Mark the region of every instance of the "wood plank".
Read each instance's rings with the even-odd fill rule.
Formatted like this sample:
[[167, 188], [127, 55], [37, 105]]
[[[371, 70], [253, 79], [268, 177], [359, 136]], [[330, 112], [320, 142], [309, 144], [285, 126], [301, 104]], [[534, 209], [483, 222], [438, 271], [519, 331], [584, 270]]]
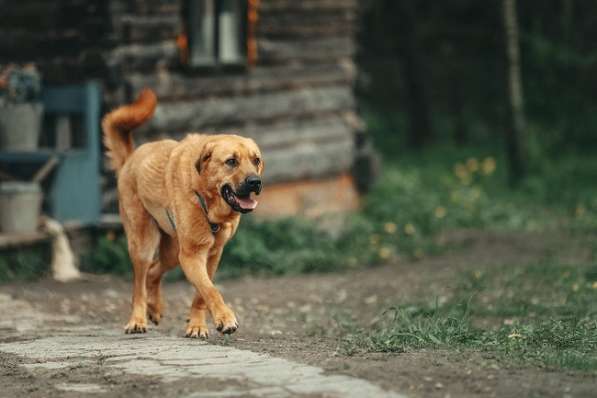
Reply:
[[154, 116], [149, 125], [149, 130], [158, 131], [175, 131], [180, 130], [195, 131], [200, 130], [206, 126], [222, 124], [247, 123], [246, 121], [280, 117], [282, 115], [290, 117], [312, 113], [351, 110], [355, 105], [351, 87], [344, 85], [316, 88], [308, 88], [290, 91], [226, 98], [216, 98], [203, 100], [189, 101], [161, 102], [158, 106]]
[[44, 232], [31, 232], [33, 233], [28, 233], [8, 234], [4, 233], [0, 234], [0, 249], [3, 249], [28, 246], [44, 242], [49, 242], [51, 239], [50, 235]]
[[258, 49], [258, 64], [265, 64], [295, 63], [300, 60], [305, 63], [315, 60], [332, 60], [342, 58], [352, 58], [356, 51], [356, 45], [351, 37], [345, 36], [333, 37], [320, 40], [273, 40], [262, 38], [257, 41]]
[[354, 77], [354, 69], [347, 65], [325, 65], [321, 66], [307, 66], [302, 68], [284, 67], [259, 67], [247, 73], [227, 76], [199, 76], [163, 71], [154, 74], [142, 73], [129, 74], [124, 78], [132, 93], [137, 93], [145, 87], [150, 87], [155, 91], [160, 101], [235, 95], [249, 95], [280, 90], [289, 90], [328, 85], [352, 84]]
[[337, 114], [334, 114], [315, 119], [310, 118], [304, 119], [296, 119], [289, 121], [272, 125], [250, 125], [237, 130], [240, 135], [253, 138], [259, 145], [262, 150], [268, 152], [290, 148], [305, 142], [317, 144], [321, 143], [342, 141], [347, 139], [352, 141], [354, 132], [349, 123], [347, 123], [346, 117]]
[[257, 39], [268, 38], [315, 38], [322, 39], [328, 36], [332, 37], [347, 36], [351, 36], [356, 33], [357, 23], [355, 16], [348, 13], [344, 15], [315, 15], [299, 19], [295, 16], [291, 14], [287, 15], [273, 16], [266, 18], [261, 18], [256, 28]]
[[327, 176], [332, 176], [349, 170], [353, 161], [353, 152], [354, 146], [351, 138], [342, 138], [344, 139], [324, 143], [302, 142], [292, 147], [269, 152], [263, 152], [266, 165], [264, 173], [264, 179], [265, 183], [285, 181], [286, 182], [309, 178], [315, 179]]
[[304, 0], [300, 1], [292, 0], [263, 0], [260, 4], [260, 11], [265, 12], [275, 11], [310, 10], [323, 10], [352, 9], [356, 9], [359, 5], [359, 0]]
[[142, 15], [136, 15], [126, 14], [118, 17], [114, 23], [117, 36], [128, 42], [141, 43], [147, 43], [156, 42], [167, 40], [174, 40], [181, 29], [182, 25], [182, 21], [179, 14]]
[[132, 44], [119, 46], [107, 52], [106, 57], [108, 65], [122, 65], [127, 71], [150, 66], [155, 66], [160, 63], [171, 64], [177, 62], [178, 58], [178, 49], [174, 40], [168, 40], [150, 44]]

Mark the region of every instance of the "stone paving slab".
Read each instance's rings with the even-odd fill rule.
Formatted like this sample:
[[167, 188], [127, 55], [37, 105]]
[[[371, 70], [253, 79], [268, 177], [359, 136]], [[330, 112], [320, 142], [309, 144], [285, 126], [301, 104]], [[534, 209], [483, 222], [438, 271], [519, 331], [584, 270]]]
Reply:
[[[21, 364], [34, 374], [39, 369], [59, 369], [84, 363], [101, 357], [107, 372], [113, 371], [142, 376], [156, 377], [167, 383], [189, 378], [211, 378], [221, 380], [221, 386], [216, 390], [192, 392], [187, 398], [254, 396], [252, 397], [291, 397], [300, 396], [396, 398], [405, 397], [400, 394], [384, 390], [368, 381], [343, 375], [325, 374], [322, 369], [267, 355], [225, 346], [212, 345], [201, 341], [153, 334], [143, 335], [127, 335], [95, 329], [87, 332], [70, 330], [62, 333], [58, 332], [46, 337], [0, 344], [0, 351], [20, 356], [27, 363]], [[109, 386], [98, 384], [57, 384], [55, 388], [65, 391], [77, 391], [83, 395], [96, 396], [109, 395]]]

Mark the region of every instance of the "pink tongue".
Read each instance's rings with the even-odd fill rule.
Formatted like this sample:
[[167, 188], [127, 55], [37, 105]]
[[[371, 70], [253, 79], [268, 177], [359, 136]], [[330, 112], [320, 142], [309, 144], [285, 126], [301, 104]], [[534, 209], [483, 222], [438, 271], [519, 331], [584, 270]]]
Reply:
[[241, 208], [246, 210], [251, 209], [251, 210], [256, 208], [258, 203], [258, 201], [254, 199], [250, 198], [240, 198], [238, 197], [236, 198]]

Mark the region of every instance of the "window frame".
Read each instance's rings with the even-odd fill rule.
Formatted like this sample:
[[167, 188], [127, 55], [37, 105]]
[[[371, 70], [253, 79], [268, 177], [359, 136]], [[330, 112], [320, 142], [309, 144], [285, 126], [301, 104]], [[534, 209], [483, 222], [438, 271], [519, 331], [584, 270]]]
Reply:
[[[191, 72], [220, 71], [233, 71], [246, 70], [248, 66], [248, 14], [249, 0], [184, 0], [184, 4], [182, 8], [183, 28], [183, 33], [186, 37], [186, 53], [181, 58], [181, 64], [186, 70]], [[238, 58], [238, 62], [231, 62], [223, 61], [221, 55], [221, 19], [223, 14], [224, 6], [226, 1], [238, 2], [238, 14], [237, 21]], [[205, 55], [207, 61], [201, 62], [195, 61], [202, 56], [193, 53], [196, 45], [195, 40], [201, 33], [202, 18], [197, 14], [201, 12], [202, 5], [210, 5], [213, 7], [211, 11], [211, 19], [212, 27], [208, 28], [211, 32], [211, 37], [206, 40], [210, 45], [213, 53]]]

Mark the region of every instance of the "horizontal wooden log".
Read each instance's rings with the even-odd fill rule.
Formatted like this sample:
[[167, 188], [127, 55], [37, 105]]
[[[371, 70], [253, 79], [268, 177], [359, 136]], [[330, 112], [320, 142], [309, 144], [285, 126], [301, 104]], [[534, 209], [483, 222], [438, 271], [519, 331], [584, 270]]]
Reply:
[[143, 16], [145, 15], [133, 15], [127, 14], [118, 17], [114, 23], [115, 37], [116, 40], [123, 40], [129, 43], [149, 43], [170, 40], [175, 40], [176, 36], [180, 33], [182, 26], [181, 16], [178, 14], [166, 14]]
[[359, 0], [304, 0], [300, 1], [292, 0], [263, 0], [260, 4], [260, 12], [298, 10], [296, 11], [304, 10], [316, 10], [318, 11], [323, 10], [352, 9], [356, 9], [359, 5]]
[[222, 124], [245, 123], [250, 120], [274, 118], [284, 115], [290, 117], [309, 113], [339, 111], [350, 109], [354, 107], [354, 99], [351, 88], [347, 86], [333, 86], [321, 88], [308, 88], [290, 91], [270, 93], [261, 95], [241, 96], [229, 98], [218, 98], [194, 101], [161, 102], [158, 106], [148, 129], [156, 131], [200, 130], [206, 126]]
[[160, 101], [169, 100], [195, 99], [209, 97], [236, 95], [249, 95], [281, 90], [288, 90], [330, 85], [352, 84], [354, 76], [354, 69], [344, 65], [326, 65], [322, 67], [310, 66], [302, 68], [280, 67], [260, 67], [243, 74], [220, 76], [195, 76], [179, 73], [164, 71], [155, 74], [139, 73], [130, 74], [124, 78], [132, 93], [137, 93], [145, 87], [150, 87], [155, 91]]
[[257, 41], [258, 51], [258, 60], [259, 64], [284, 64], [300, 62], [307, 63], [313, 60], [332, 60], [352, 57], [356, 51], [356, 47], [354, 41], [351, 37], [344, 36], [338, 37], [325, 38], [321, 40], [271, 40], [263, 38]]
[[350, 15], [332, 16], [315, 16], [299, 19], [291, 15], [275, 16], [260, 19], [257, 25], [256, 33], [258, 40], [261, 38], [316, 38], [321, 39], [327, 37], [352, 36], [356, 31], [357, 24], [355, 17]]
[[176, 13], [180, 13], [182, 2], [181, 0], [129, 0], [130, 7], [137, 16], [143, 14], [148, 15], [153, 14]]
[[238, 130], [238, 134], [252, 138], [259, 144], [263, 151], [272, 151], [283, 150], [306, 143], [317, 144], [324, 144], [328, 142], [336, 142], [346, 140], [352, 140], [354, 135], [354, 131], [344, 116], [337, 114], [331, 114], [314, 118], [296, 119], [272, 125], [249, 125]]
[[266, 167], [264, 173], [264, 180], [268, 183], [284, 181], [291, 181], [308, 178], [319, 178], [338, 174], [349, 170], [353, 161], [353, 142], [350, 137], [339, 140], [325, 143], [317, 143], [307, 142], [301, 143], [289, 148], [272, 151], [264, 151], [263, 155], [266, 163]]
[[117, 47], [107, 52], [106, 57], [108, 65], [122, 65], [125, 70], [143, 69], [151, 66], [155, 67], [159, 64], [169, 65], [177, 62], [179, 56], [178, 49], [174, 40], [169, 40], [151, 44], [132, 44]]

